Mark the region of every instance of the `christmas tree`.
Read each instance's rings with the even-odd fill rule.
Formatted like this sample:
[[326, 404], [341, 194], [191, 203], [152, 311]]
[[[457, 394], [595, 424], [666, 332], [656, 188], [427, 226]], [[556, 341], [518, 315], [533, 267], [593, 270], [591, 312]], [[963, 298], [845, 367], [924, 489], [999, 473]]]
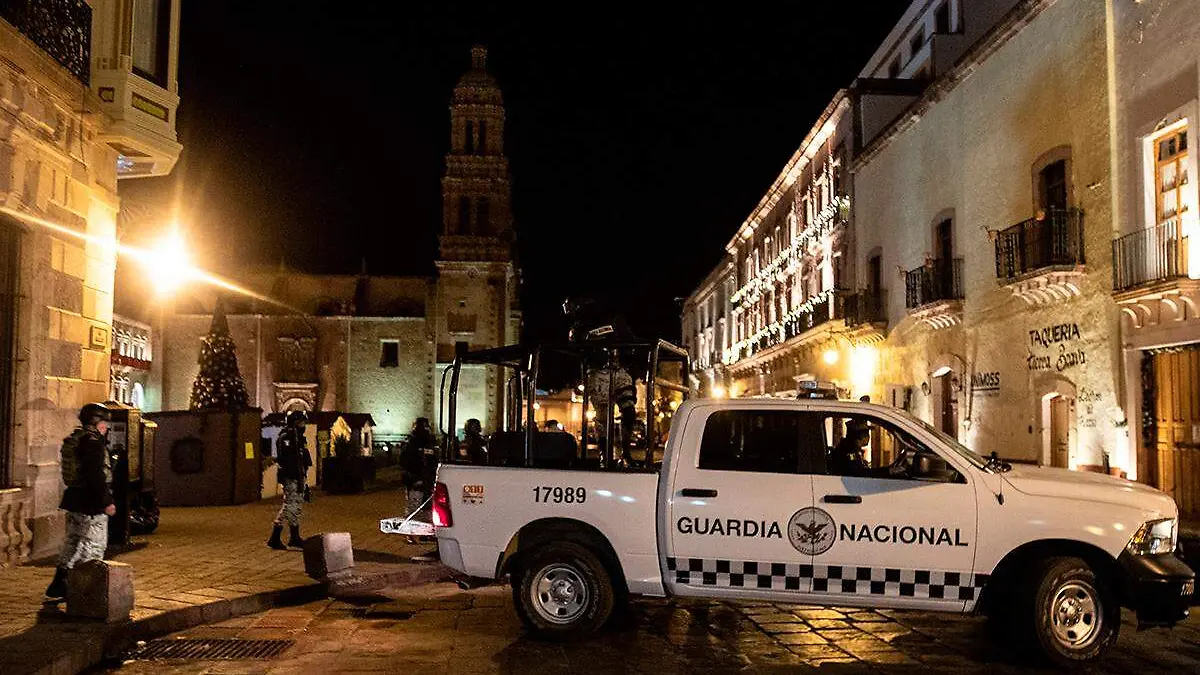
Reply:
[[200, 371], [193, 385], [190, 402], [190, 410], [238, 410], [246, 407], [248, 398], [245, 386], [239, 371], [234, 343], [230, 335], [221, 300], [218, 299], [209, 333], [202, 338], [199, 359]]

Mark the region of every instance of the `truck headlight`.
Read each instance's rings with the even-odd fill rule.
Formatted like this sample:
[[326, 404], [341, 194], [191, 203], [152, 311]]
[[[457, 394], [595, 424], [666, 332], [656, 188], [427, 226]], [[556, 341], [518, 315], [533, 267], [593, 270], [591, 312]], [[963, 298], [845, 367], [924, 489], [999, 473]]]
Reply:
[[1126, 547], [1129, 552], [1136, 555], [1149, 555], [1173, 552], [1176, 548], [1177, 536], [1176, 520], [1171, 518], [1148, 521], [1141, 525]]

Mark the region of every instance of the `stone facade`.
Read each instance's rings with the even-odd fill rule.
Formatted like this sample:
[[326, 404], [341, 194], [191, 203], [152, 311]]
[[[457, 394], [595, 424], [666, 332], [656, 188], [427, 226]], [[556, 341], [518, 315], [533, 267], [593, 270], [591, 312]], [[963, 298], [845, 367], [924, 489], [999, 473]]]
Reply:
[[[159, 174], [168, 172], [180, 149], [174, 142], [174, 118], [152, 122], [128, 101], [109, 100], [101, 83], [111, 78], [137, 79], [129, 60], [134, 36], [117, 18], [131, 11], [132, 0], [99, 0], [89, 3], [45, 3], [37, 19], [51, 21], [59, 31], [54, 40], [46, 40], [46, 25], [33, 25], [29, 16], [0, 8], [0, 208], [0, 380], [0, 532], [5, 532], [6, 546], [0, 546], [0, 564], [51, 554], [62, 541], [60, 443], [75, 424], [82, 404], [109, 399], [119, 178], [144, 174], [121, 172], [122, 148], [130, 151], [144, 140], [167, 139], [171, 142], [158, 146]], [[178, 3], [168, 3], [164, 22], [146, 28], [162, 36], [161, 83], [145, 83], [149, 97], [174, 96], [175, 53]]]

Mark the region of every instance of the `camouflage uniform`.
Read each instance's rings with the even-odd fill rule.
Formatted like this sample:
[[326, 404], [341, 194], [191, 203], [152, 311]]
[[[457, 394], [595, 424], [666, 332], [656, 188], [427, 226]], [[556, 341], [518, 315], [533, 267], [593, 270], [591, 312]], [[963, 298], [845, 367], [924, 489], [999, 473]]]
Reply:
[[60, 553], [58, 567], [71, 570], [77, 563], [102, 559], [108, 543], [108, 517], [103, 510], [113, 502], [110, 486], [111, 478], [110, 458], [106, 439], [93, 429], [78, 428], [62, 442], [61, 463], [64, 481], [68, 485], [59, 508], [67, 510], [67, 527], [66, 538]]
[[280, 432], [277, 441], [278, 482], [283, 486], [283, 502], [274, 522], [277, 527], [286, 524], [294, 528], [299, 528], [304, 500], [305, 480], [309, 468], [313, 463], [307, 448], [305, 436], [293, 426], [288, 426]]
[[[633, 379], [622, 367], [609, 367], [593, 369], [589, 374], [587, 385], [588, 398], [595, 410], [596, 433], [602, 447], [607, 444], [607, 422], [611, 414], [612, 404], [615, 404], [620, 414], [621, 427], [621, 456], [628, 460], [628, 439], [633, 422], [636, 421], [636, 390]], [[610, 403], [610, 393], [613, 399]]]

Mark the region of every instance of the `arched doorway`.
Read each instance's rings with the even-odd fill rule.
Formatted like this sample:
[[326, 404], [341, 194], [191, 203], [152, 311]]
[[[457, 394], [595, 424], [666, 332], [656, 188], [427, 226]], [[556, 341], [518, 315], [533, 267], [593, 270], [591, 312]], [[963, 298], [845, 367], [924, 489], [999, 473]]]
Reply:
[[1073, 459], [1076, 442], [1076, 388], [1072, 382], [1058, 376], [1039, 382], [1036, 390], [1039, 395], [1039, 421], [1041, 444], [1041, 464], [1057, 468], [1073, 468]]
[[931, 405], [931, 423], [940, 430], [956, 439], [960, 438], [960, 395], [962, 391], [962, 375], [964, 371], [962, 361], [959, 357], [952, 354], [945, 354], [934, 362], [929, 373], [929, 393]]

